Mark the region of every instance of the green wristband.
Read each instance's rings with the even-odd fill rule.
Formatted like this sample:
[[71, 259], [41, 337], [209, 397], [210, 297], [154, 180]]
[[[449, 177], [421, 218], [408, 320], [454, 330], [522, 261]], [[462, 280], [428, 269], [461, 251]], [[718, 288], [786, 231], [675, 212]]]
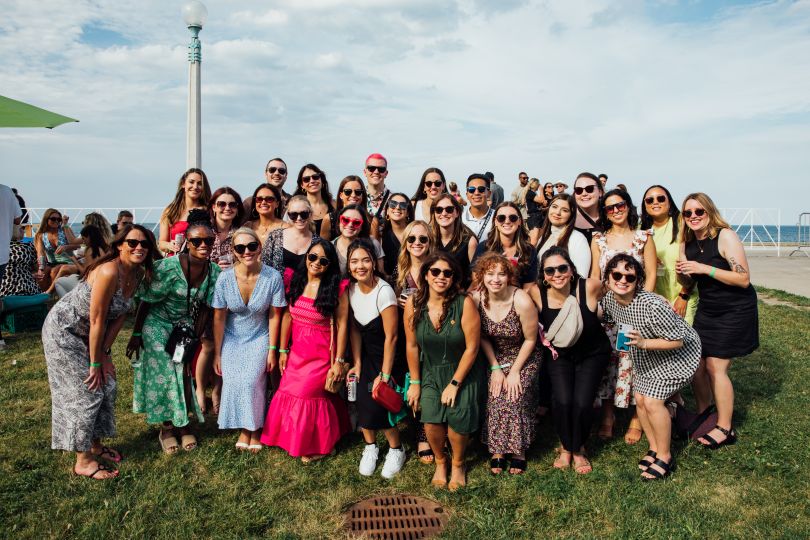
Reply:
[[502, 370], [502, 366], [500, 365], [494, 365], [489, 367], [490, 371]]
[[101, 363], [95, 362], [90, 362], [90, 364], [89, 364], [91, 368], [99, 368], [103, 365]]
[[380, 376], [382, 381], [387, 382], [390, 380], [390, 374], [387, 374], [380, 372], [379, 376]]
[[710, 278], [714, 278], [717, 269], [716, 267], [712, 267], [712, 269], [709, 275]]
[[278, 349], [278, 347], [274, 345], [270, 344], [269, 346], [268, 344], [268, 350], [272, 351], [275, 350], [277, 351]]
[[132, 332], [132, 337], [142, 337], [142, 333], [140, 332]]
[[278, 349], [278, 352], [281, 353], [288, 353], [291, 351], [288, 349]]
[[421, 384], [421, 380], [412, 380], [414, 379], [410, 380], [410, 384], [416, 385], [420, 385]]

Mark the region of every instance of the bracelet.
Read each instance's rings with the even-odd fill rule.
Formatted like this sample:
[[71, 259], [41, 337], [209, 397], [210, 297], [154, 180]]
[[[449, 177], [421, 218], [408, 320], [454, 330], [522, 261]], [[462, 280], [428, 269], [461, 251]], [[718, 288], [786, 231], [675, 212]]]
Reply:
[[132, 337], [142, 337], [142, 333], [139, 331], [137, 332], [132, 332]]
[[281, 353], [288, 353], [291, 351], [288, 349], [278, 349], [278, 352]]
[[502, 366], [500, 365], [494, 365], [489, 367], [490, 371], [502, 370]]
[[275, 350], [277, 351], [278, 349], [278, 347], [274, 345], [270, 344], [268, 346], [268, 350], [272, 351]]
[[347, 363], [346, 359], [345, 359], [341, 357], [337, 357], [335, 360], [335, 362], [342, 364], [346, 364]]
[[102, 366], [101, 363], [97, 362], [90, 362], [90, 364], [89, 364], [91, 368], [99, 368]]
[[717, 269], [716, 267], [712, 267], [712, 269], [709, 275], [710, 278], [714, 278], [715, 274], [715, 273]]
[[388, 382], [390, 379], [390, 374], [386, 374], [381, 372], [380, 373], [379, 375], [383, 382]]
[[419, 385], [421, 384], [421, 380], [412, 380], [414, 379], [410, 380], [410, 384], [415, 385]]

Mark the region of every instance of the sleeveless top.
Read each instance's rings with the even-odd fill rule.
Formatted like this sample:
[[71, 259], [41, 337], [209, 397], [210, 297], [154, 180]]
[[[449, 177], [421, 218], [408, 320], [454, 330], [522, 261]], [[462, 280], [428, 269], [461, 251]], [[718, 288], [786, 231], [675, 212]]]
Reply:
[[464, 289], [470, 284], [471, 262], [469, 258], [469, 243], [473, 235], [465, 235], [457, 248], [452, 251], [450, 250], [442, 244], [441, 239], [437, 239], [436, 248], [453, 256], [461, 268], [462, 272], [462, 280], [461, 284]]
[[[492, 344], [496, 357], [501, 361], [507, 360], [512, 362], [516, 360], [524, 340], [523, 330], [520, 318], [515, 309], [514, 299], [517, 289], [513, 292], [511, 309], [501, 321], [495, 322], [487, 314], [482, 300], [478, 307], [482, 325], [482, 335], [488, 338]], [[531, 355], [528, 360], [535, 359], [536, 355]]]
[[66, 245], [68, 243], [64, 227], [60, 226], [57, 231], [57, 243], [55, 246], [51, 243], [50, 239], [45, 232], [41, 237], [41, 243], [46, 255], [49, 265], [60, 264], [72, 264], [72, 260], [66, 255], [62, 254], [56, 255], [55, 250], [60, 246]]
[[597, 243], [600, 249], [599, 265], [600, 271], [600, 278], [603, 277], [605, 268], [608, 262], [614, 257], [619, 254], [629, 254], [643, 265], [643, 252], [647, 241], [649, 237], [653, 236], [652, 230], [635, 230], [632, 243], [629, 249], [619, 250], [608, 247], [606, 233], [597, 232], [593, 232], [592, 240]]
[[[700, 294], [697, 311], [721, 314], [738, 310], [746, 310], [756, 306], [757, 299], [754, 287], [750, 284], [745, 288], [725, 284], [704, 274], [694, 276]], [[713, 238], [707, 238], [699, 242], [696, 238], [685, 245], [685, 254], [687, 259], [695, 261], [715, 267], [721, 270], [732, 270], [727, 260], [719, 253], [719, 233]]]
[[433, 365], [446, 364], [458, 364], [466, 349], [466, 340], [461, 325], [461, 320], [465, 298], [465, 294], [459, 294], [449, 305], [441, 328], [437, 331], [430, 317], [427, 305], [423, 309], [422, 315], [415, 329], [416, 337], [421, 353], [422, 360], [428, 369]]
[[[383, 260], [385, 274], [390, 277], [395, 276], [399, 254], [401, 247], [401, 243], [392, 229], [388, 228], [383, 230], [381, 241], [382, 249], [385, 256]], [[392, 282], [395, 281], [392, 277]]]
[[[557, 348], [558, 351], [575, 350], [581, 354], [591, 354], [603, 352], [610, 354], [611, 346], [597, 313], [591, 310], [587, 304], [587, 294], [585, 288], [585, 280], [578, 278], [576, 287], [571, 287], [570, 295], [576, 296], [576, 290], [579, 289], [579, 298], [578, 302], [583, 323], [583, 331], [575, 345], [566, 349]], [[560, 308], [554, 309], [549, 307], [546, 287], [539, 287], [543, 306], [539, 316], [544, 328], [549, 328], [560, 312]]]

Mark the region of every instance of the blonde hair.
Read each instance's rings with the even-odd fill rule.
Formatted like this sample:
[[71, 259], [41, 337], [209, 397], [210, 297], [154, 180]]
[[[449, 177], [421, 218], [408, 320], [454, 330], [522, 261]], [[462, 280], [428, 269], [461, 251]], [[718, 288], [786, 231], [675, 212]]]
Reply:
[[425, 229], [428, 239], [427, 246], [427, 250], [424, 256], [425, 258], [434, 250], [434, 238], [430, 227], [425, 221], [419, 220], [414, 220], [405, 227], [403, 235], [404, 242], [401, 248], [397, 261], [397, 279], [395, 285], [395, 289], [398, 295], [405, 289], [406, 281], [412, 266], [411, 256], [407, 249], [407, 237], [411, 235], [413, 230], [417, 226], [421, 226]]
[[114, 236], [109, 222], [105, 216], [97, 212], [93, 212], [85, 215], [83, 222], [83, 225], [91, 225], [97, 227], [107, 245], [111, 245]]
[[694, 231], [686, 225], [682, 212], [686, 204], [689, 200], [695, 200], [705, 209], [708, 219], [708, 223], [707, 228], [708, 238], [713, 239], [723, 228], [730, 228], [730, 226], [722, 217], [718, 209], [712, 200], [707, 194], [700, 192], [696, 192], [686, 196], [681, 207], [680, 226], [682, 233], [681, 241], [685, 244], [696, 238]]
[[231, 249], [236, 263], [242, 264], [239, 256], [233, 248], [235, 240], [239, 235], [246, 235], [251, 237], [255, 241], [259, 243], [259, 254], [261, 254], [262, 243], [256, 232], [252, 228], [243, 226], [234, 231], [231, 237]]
[[[48, 208], [43, 214], [36, 232], [34, 236], [34, 245], [39, 246], [42, 240], [42, 236], [47, 230], [50, 216], [55, 213], [61, 215], [62, 217], [62, 213], [58, 210], [53, 208]], [[57, 226], [57, 231], [63, 228], [61, 221]]]

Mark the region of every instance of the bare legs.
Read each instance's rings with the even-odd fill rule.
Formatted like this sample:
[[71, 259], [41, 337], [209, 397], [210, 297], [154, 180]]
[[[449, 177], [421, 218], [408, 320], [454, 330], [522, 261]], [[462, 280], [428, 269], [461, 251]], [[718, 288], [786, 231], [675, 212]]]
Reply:
[[693, 378], [692, 387], [696, 401], [697, 413], [702, 412], [712, 404], [712, 387], [710, 378], [706, 368], [706, 359], [702, 357], [698, 368]]
[[[728, 375], [730, 360], [713, 357], [707, 357], [701, 361], [700, 366], [705, 368], [717, 408], [718, 416], [718, 426], [730, 431], [732, 427], [732, 419], [734, 403], [734, 392], [732, 383]], [[706, 434], [719, 443], [722, 443], [728, 437], [716, 428]], [[701, 438], [700, 442], [704, 445], [710, 441]]]
[[447, 485], [447, 455], [444, 449], [445, 440], [449, 439], [453, 454], [449, 489], [453, 491], [466, 485], [465, 454], [466, 448], [469, 442], [469, 435], [458, 433], [444, 424], [425, 423], [425, 429], [430, 446], [434, 453], [436, 466], [434, 476], [431, 483], [435, 486], [440, 487]]
[[[645, 396], [635, 392], [636, 408], [639, 419], [649, 442], [649, 449], [656, 453], [656, 458], [667, 463], [671, 463], [671, 418], [664, 401]], [[645, 472], [641, 475], [647, 478], [655, 478], [652, 474]], [[665, 473], [657, 465], [653, 465], [661, 473]]]
[[[390, 448], [400, 448], [400, 435], [398, 429], [394, 428], [390, 428], [388, 429], [382, 430], [385, 436]], [[366, 444], [376, 444], [376, 437], [377, 431], [368, 429], [362, 428], [363, 439]]]
[[103, 480], [117, 477], [119, 473], [116, 469], [107, 467], [96, 458], [102, 454], [102, 446], [99, 438], [92, 441], [92, 447], [90, 451], [76, 452], [76, 462], [74, 466], [73, 472], [78, 475], [91, 477], [98, 480]]
[[[205, 394], [206, 388], [210, 380], [210, 376], [212, 372], [212, 366], [211, 361], [213, 357], [213, 341], [207, 338], [203, 338], [200, 353], [198, 357], [194, 375], [196, 388], [196, 398], [201, 411], [206, 414], [206, 403]], [[218, 413], [218, 407], [214, 407], [214, 414]]]

